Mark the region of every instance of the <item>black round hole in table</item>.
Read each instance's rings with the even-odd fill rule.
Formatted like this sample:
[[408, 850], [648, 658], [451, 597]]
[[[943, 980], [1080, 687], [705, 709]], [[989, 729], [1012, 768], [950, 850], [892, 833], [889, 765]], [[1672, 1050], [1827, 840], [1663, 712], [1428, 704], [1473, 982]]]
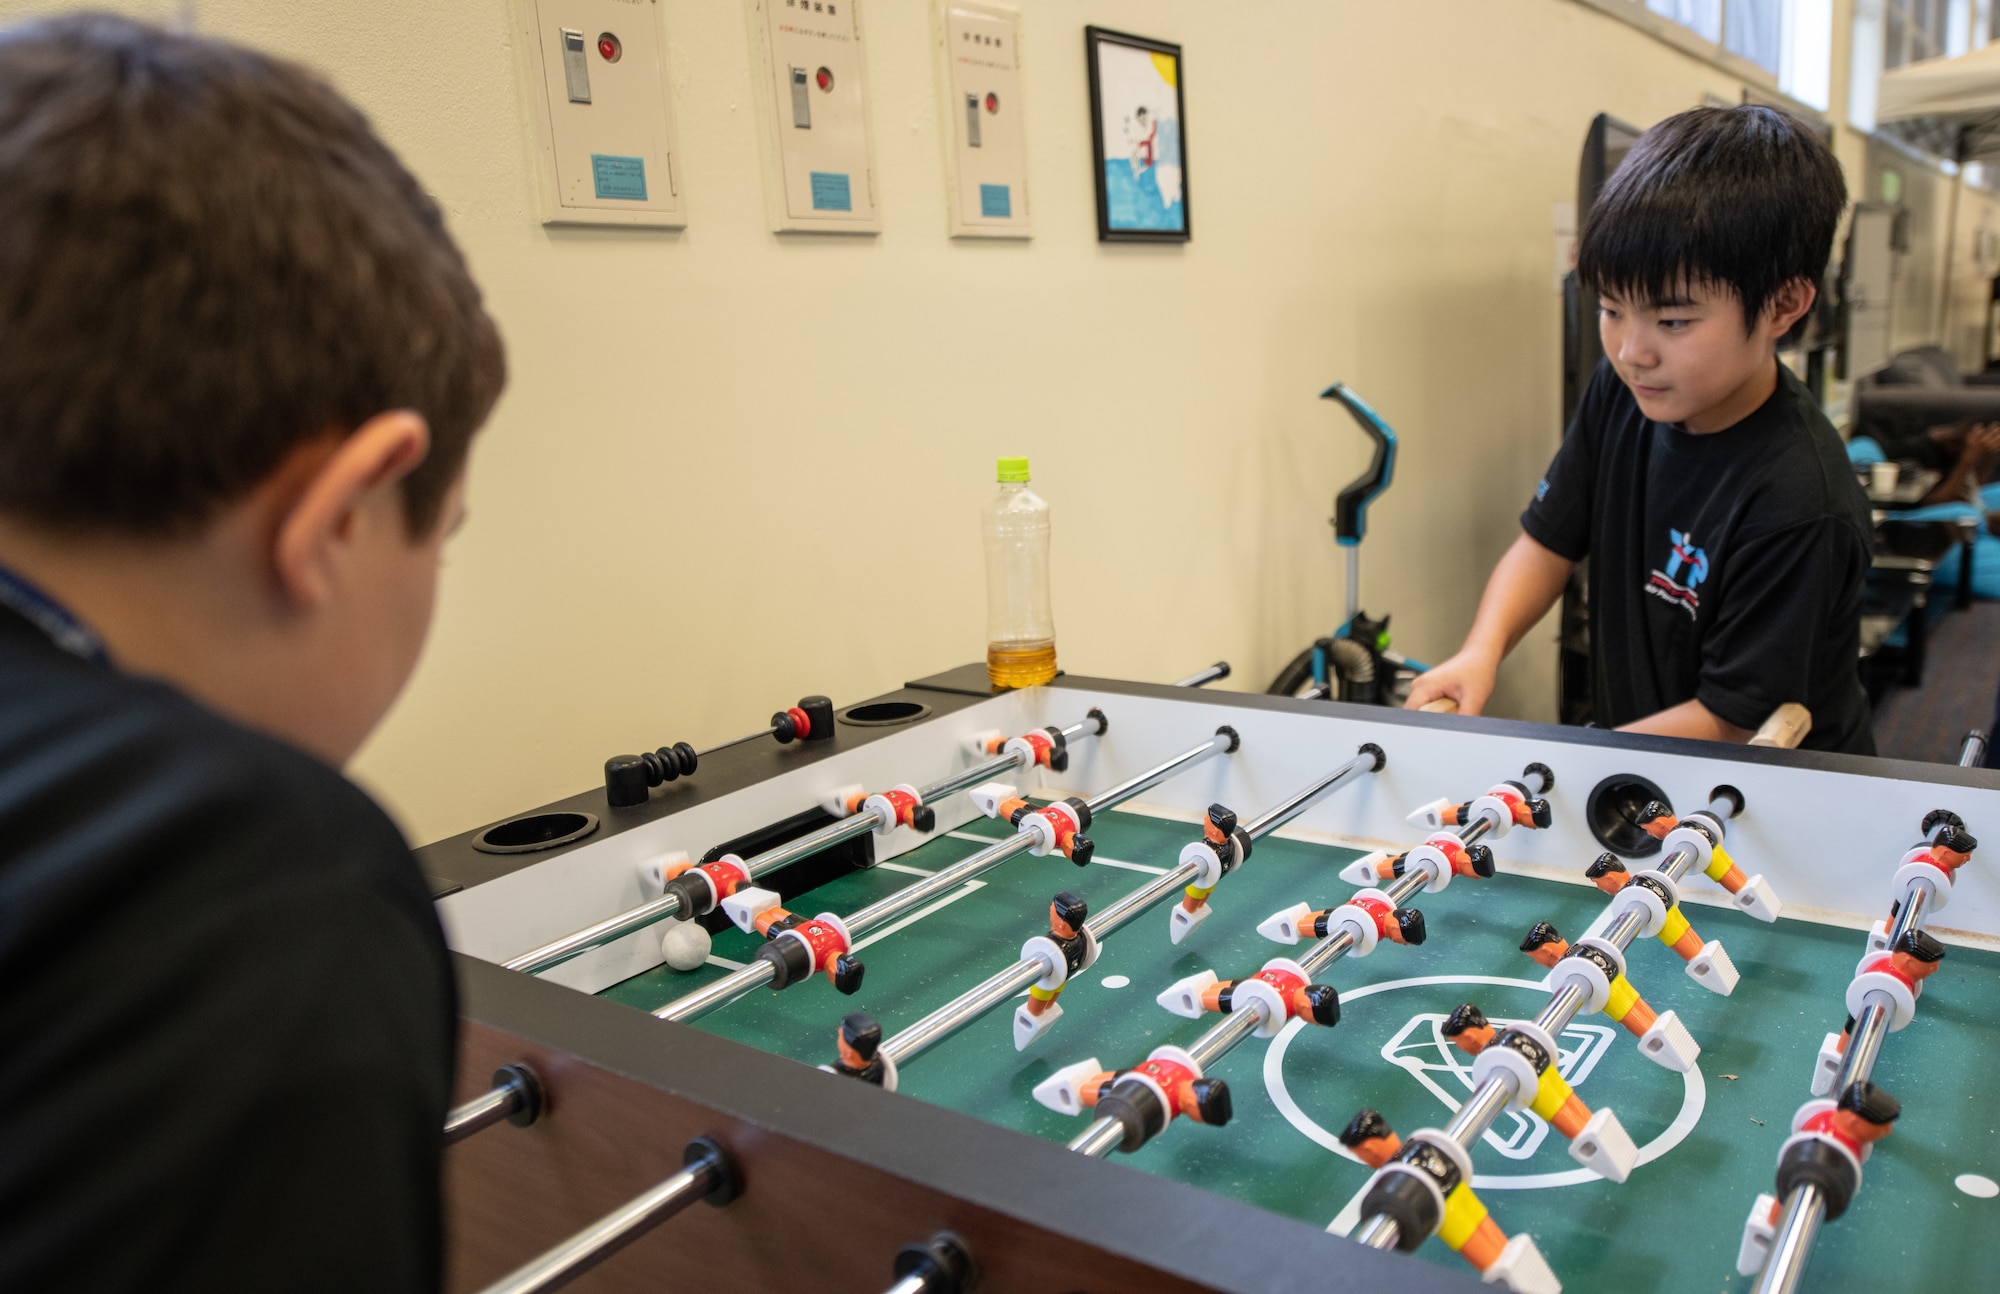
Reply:
[[483, 852], [499, 854], [527, 853], [554, 848], [586, 837], [598, 828], [598, 820], [594, 815], [580, 812], [553, 812], [528, 815], [499, 823], [480, 834], [473, 842], [474, 848]]
[[927, 716], [932, 712], [927, 705], [909, 701], [885, 701], [852, 706], [840, 713], [839, 721], [858, 726], [889, 726], [910, 723]]
[[1672, 809], [1672, 802], [1665, 792], [1650, 780], [1636, 774], [1614, 774], [1600, 781], [1588, 796], [1586, 807], [1587, 820], [1596, 839], [1607, 848], [1617, 853], [1634, 858], [1648, 857], [1660, 851], [1661, 843], [1643, 830], [1636, 819], [1649, 803], [1657, 801]]

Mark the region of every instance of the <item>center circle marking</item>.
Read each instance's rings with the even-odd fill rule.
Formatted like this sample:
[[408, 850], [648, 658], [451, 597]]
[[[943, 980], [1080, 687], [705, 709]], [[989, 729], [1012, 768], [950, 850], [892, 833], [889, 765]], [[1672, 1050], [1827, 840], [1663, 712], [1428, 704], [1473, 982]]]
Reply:
[[[1282, 1029], [1264, 1055], [1264, 1083], [1274, 1104], [1289, 1123], [1314, 1142], [1358, 1164], [1362, 1161], [1338, 1141], [1338, 1137], [1307, 1115], [1290, 1094], [1283, 1075], [1283, 1061], [1291, 1042], [1306, 1025], [1296, 1017]], [[1697, 1124], [1705, 1108], [1706, 1086], [1698, 1062], [1685, 1073], [1683, 1104], [1673, 1121], [1658, 1136], [1639, 1148], [1637, 1167], [1654, 1161], [1682, 1142]], [[1549, 992], [1547, 983], [1507, 977], [1438, 975], [1405, 978], [1366, 985], [1341, 994], [1342, 1004], [1397, 989], [1450, 984], [1489, 985]], [[1478, 1190], [1511, 1190], [1542, 1189], [1607, 1180], [1582, 1167], [1570, 1171], [1520, 1175], [1475, 1175], [1471, 1185]]]

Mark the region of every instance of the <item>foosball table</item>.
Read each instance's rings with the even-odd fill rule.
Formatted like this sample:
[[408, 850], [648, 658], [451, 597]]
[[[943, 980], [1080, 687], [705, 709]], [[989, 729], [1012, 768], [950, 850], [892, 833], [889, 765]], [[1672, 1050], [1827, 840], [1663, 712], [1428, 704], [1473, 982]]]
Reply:
[[2000, 1263], [2000, 1136], [1982, 1075], [1999, 1061], [2000, 883], [1976, 843], [2000, 828], [2000, 778], [1985, 771], [1073, 677], [999, 694], [970, 666], [843, 709], [811, 697], [739, 743], [613, 759], [601, 788], [418, 851], [455, 955], [461, 995], [460, 1101], [445, 1131], [450, 1290], [1239, 1291], [1513, 1289], [1982, 1288]]

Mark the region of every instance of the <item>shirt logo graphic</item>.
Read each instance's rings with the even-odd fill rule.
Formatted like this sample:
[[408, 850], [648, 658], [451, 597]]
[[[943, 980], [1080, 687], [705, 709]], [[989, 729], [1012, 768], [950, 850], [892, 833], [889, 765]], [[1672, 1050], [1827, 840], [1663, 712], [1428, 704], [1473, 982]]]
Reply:
[[1669, 553], [1664, 569], [1652, 570], [1645, 586], [1647, 592], [1683, 609], [1693, 618], [1698, 612], [1700, 601], [1695, 589], [1707, 578], [1710, 568], [1709, 559], [1704, 549], [1695, 543], [1691, 533], [1669, 528]]

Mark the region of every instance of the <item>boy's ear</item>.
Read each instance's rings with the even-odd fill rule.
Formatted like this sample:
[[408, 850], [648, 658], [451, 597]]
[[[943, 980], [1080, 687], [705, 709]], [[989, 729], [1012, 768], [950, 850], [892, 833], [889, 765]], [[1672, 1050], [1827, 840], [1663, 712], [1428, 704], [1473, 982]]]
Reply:
[[284, 595], [296, 610], [312, 610], [328, 602], [338, 586], [343, 566], [362, 527], [382, 524], [405, 525], [399, 483], [425, 459], [429, 448], [429, 427], [414, 411], [399, 410], [374, 416], [341, 441], [308, 477], [278, 521], [272, 547], [273, 570]]
[[1768, 300], [1764, 312], [1775, 338], [1784, 338], [1799, 321], [1811, 311], [1817, 300], [1818, 286], [1805, 278], [1792, 279], [1779, 287]]

